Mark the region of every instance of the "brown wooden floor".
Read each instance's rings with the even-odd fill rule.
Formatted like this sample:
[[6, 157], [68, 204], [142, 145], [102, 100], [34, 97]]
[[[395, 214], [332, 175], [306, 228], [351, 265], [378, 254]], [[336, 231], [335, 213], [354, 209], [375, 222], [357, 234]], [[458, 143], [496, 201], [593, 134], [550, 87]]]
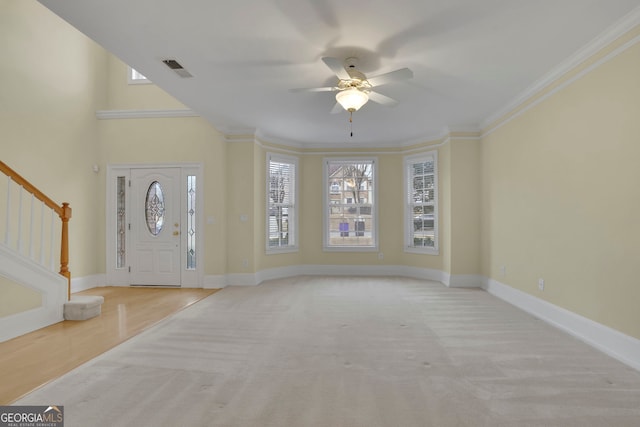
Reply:
[[9, 404], [36, 388], [64, 374], [115, 346], [136, 335], [147, 328], [174, 313], [183, 309], [212, 294], [218, 290], [114, 287], [101, 287], [78, 293], [75, 295], [102, 295], [105, 299], [100, 316], [86, 321], [64, 321], [5, 342], [0, 343], [0, 405]]

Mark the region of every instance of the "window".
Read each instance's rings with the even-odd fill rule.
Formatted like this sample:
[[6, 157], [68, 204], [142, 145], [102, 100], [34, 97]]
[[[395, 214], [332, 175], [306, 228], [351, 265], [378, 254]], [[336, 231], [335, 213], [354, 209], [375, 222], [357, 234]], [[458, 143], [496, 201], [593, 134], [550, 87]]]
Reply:
[[297, 159], [293, 157], [273, 154], [267, 154], [267, 201], [266, 248], [267, 252], [281, 252], [297, 250], [297, 188], [296, 183]]
[[128, 83], [131, 84], [142, 84], [151, 83], [145, 76], [133, 68], [132, 67], [128, 67]]
[[120, 269], [126, 267], [126, 232], [127, 228], [126, 223], [126, 176], [118, 176], [117, 179], [116, 190], [117, 194], [116, 211], [116, 234], [117, 232], [116, 241], [116, 268]]
[[437, 152], [433, 151], [405, 158], [406, 202], [405, 207], [405, 246], [407, 251], [423, 253], [438, 254], [438, 213], [437, 202], [438, 198], [437, 191]]
[[164, 222], [165, 213], [164, 194], [162, 187], [158, 181], [153, 181], [147, 191], [145, 202], [145, 212], [146, 222], [149, 232], [154, 236], [158, 236], [162, 230]]
[[324, 232], [324, 249], [329, 250], [377, 250], [377, 230], [375, 202], [375, 159], [325, 159], [324, 184], [325, 213], [324, 218], [325, 225]]
[[196, 241], [196, 231], [197, 227], [196, 214], [196, 175], [187, 175], [186, 202], [186, 206], [187, 210], [186, 215], [187, 220], [186, 255], [186, 268], [189, 270], [196, 270], [196, 258], [197, 254]]

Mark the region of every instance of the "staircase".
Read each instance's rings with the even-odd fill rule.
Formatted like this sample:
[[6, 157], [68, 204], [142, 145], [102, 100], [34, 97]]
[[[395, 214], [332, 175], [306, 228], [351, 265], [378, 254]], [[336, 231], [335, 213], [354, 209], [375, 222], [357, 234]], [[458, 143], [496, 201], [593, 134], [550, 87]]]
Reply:
[[[63, 320], [66, 312], [70, 318], [81, 320], [100, 314], [101, 297], [94, 298], [89, 302], [85, 300], [78, 301], [70, 295], [70, 273], [68, 267], [68, 223], [71, 216], [71, 209], [68, 203], [57, 204], [3, 162], [0, 161], [0, 170], [4, 175], [6, 184], [2, 185], [2, 173], [0, 177], [0, 300], [0, 342], [4, 341]], [[18, 305], [22, 297], [8, 290], [23, 288], [33, 291], [41, 296], [41, 303], [34, 307], [15, 313], [8, 309], [13, 305]]]

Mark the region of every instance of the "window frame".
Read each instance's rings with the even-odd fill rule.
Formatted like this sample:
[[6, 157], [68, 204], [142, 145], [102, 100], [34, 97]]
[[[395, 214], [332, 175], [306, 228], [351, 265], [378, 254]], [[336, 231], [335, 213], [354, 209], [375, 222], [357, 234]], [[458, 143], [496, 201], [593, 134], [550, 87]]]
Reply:
[[[265, 189], [265, 248], [266, 254], [290, 253], [299, 251], [299, 230], [298, 226], [299, 212], [299, 161], [298, 157], [275, 153], [268, 152], [266, 156]], [[293, 165], [294, 172], [291, 186], [293, 191], [293, 203], [289, 205], [288, 238], [288, 244], [284, 246], [270, 246], [270, 212], [272, 205], [272, 201], [270, 195], [270, 186], [271, 170], [270, 166], [272, 162], [283, 163]]]
[[[364, 156], [366, 157], [329, 157], [323, 159], [323, 247], [323, 251], [330, 252], [377, 252], [379, 249], [379, 235], [378, 231], [379, 227], [377, 178], [378, 174], [378, 157]], [[371, 204], [371, 221], [373, 222], [371, 229], [373, 244], [368, 246], [352, 245], [330, 245], [330, 216], [329, 211], [332, 205], [347, 205], [343, 199], [341, 203], [334, 203], [331, 199], [331, 194], [335, 195], [336, 193], [332, 191], [333, 184], [330, 180], [329, 171], [329, 167], [331, 163], [357, 163], [370, 162], [372, 166], [371, 177], [371, 200], [367, 200], [367, 204]], [[341, 187], [341, 191], [345, 190]]]
[[[403, 168], [404, 198], [404, 252], [434, 255], [439, 255], [439, 190], [438, 167], [438, 154], [437, 149], [417, 154], [405, 156]], [[414, 206], [418, 205], [412, 200], [413, 180], [413, 176], [412, 169], [414, 164], [426, 162], [433, 159], [434, 165], [434, 196], [432, 206], [433, 206], [434, 236], [434, 246], [414, 246]], [[420, 206], [429, 206], [423, 203]]]

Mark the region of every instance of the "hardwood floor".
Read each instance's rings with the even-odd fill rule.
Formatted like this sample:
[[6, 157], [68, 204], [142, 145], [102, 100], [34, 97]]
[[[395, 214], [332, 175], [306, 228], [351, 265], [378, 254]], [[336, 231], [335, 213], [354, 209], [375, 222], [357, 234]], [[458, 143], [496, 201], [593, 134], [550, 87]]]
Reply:
[[58, 377], [132, 337], [154, 324], [174, 313], [183, 309], [216, 292], [216, 289], [187, 289], [103, 287], [77, 293], [76, 295], [102, 295], [105, 299], [100, 316], [86, 321], [64, 321], [5, 342], [0, 344], [0, 405], [10, 404], [25, 394]]

